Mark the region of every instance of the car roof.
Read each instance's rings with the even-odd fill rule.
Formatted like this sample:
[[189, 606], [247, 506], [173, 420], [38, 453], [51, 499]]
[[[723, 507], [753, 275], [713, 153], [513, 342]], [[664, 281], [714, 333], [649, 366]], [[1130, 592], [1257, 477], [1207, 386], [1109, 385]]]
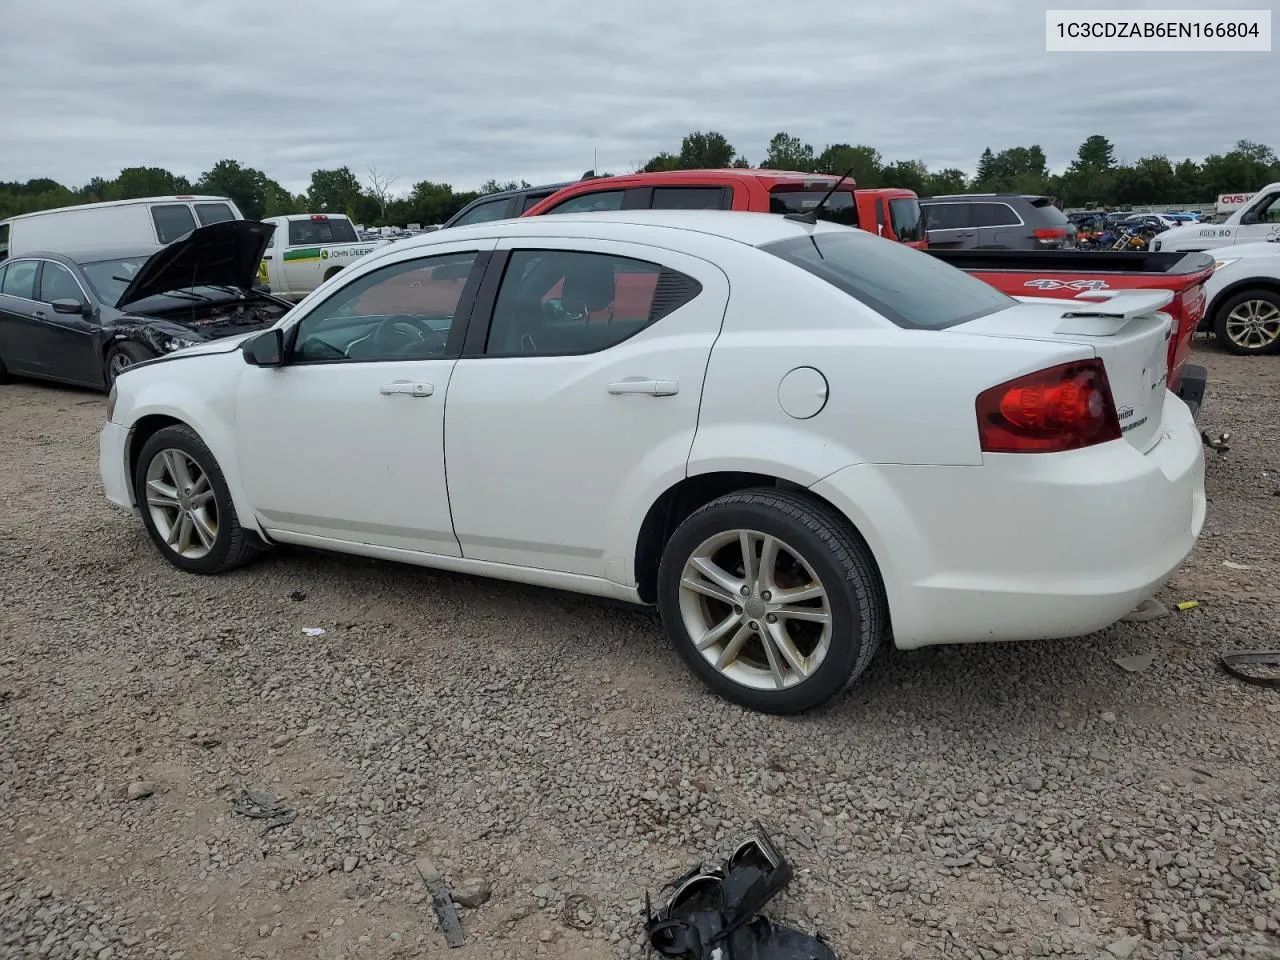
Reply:
[[616, 240], [640, 242], [671, 242], [673, 246], [681, 246], [681, 237], [696, 244], [698, 236], [755, 246], [817, 232], [840, 231], [875, 240], [874, 234], [825, 221], [810, 224], [788, 219], [781, 215], [742, 211], [695, 210], [627, 210], [514, 218], [461, 226], [405, 239], [394, 245], [369, 254], [369, 258], [378, 258], [407, 249], [428, 248], [469, 239], [514, 239], [547, 237]]
[[112, 246], [90, 247], [56, 251], [32, 251], [15, 256], [11, 259], [63, 259], [78, 264], [92, 263], [98, 261], [131, 258], [147, 258], [165, 247], [161, 244], [134, 244], [125, 246]]
[[[581, 181], [597, 187], [603, 184], [652, 184], [670, 181], [705, 181], [722, 182], [729, 180], [756, 180], [789, 182], [809, 180], [833, 181], [840, 178], [837, 174], [803, 172], [763, 168], [718, 168], [645, 172], [618, 175], [611, 177], [599, 177], [589, 181]], [[564, 186], [575, 186], [576, 182]]]
[[921, 203], [940, 201], [954, 202], [975, 201], [982, 201], [994, 199], [1001, 200], [1021, 199], [1030, 201], [1048, 199], [1043, 195], [1026, 194], [1005, 192], [1006, 193], [975, 193], [940, 195], [919, 198]]

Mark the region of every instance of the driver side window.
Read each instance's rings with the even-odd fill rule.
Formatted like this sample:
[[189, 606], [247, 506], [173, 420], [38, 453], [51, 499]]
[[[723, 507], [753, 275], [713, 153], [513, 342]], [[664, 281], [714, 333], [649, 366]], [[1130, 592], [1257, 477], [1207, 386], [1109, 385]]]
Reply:
[[470, 250], [400, 262], [366, 274], [337, 290], [298, 324], [290, 357], [292, 363], [439, 359], [445, 357], [455, 318], [479, 254]]
[[1280, 223], [1280, 194], [1274, 194], [1269, 198], [1270, 202], [1259, 206], [1255, 215], [1256, 222], [1266, 224]]

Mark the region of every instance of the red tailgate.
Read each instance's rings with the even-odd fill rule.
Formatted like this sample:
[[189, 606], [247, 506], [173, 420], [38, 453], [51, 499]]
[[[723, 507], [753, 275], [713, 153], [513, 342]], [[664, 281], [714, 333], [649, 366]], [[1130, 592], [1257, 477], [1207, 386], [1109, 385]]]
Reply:
[[1177, 295], [1166, 309], [1173, 319], [1176, 334], [1170, 342], [1168, 361], [1168, 387], [1176, 392], [1191, 350], [1191, 340], [1201, 321], [1206, 304], [1204, 284], [1215, 268], [1212, 258], [1203, 257], [1203, 263], [1185, 271], [1141, 273], [1044, 271], [1039, 272], [1008, 270], [968, 270], [971, 274], [1011, 296], [1057, 298], [1072, 298], [1081, 292], [1092, 290], [1136, 290], [1159, 289], [1172, 291]]

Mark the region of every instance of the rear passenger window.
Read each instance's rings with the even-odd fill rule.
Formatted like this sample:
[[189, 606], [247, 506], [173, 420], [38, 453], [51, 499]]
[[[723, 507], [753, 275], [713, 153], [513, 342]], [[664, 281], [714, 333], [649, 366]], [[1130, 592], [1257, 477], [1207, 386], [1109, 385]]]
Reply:
[[972, 210], [973, 226], [982, 227], [1020, 226], [1020, 219], [1009, 205], [1001, 203], [973, 203]]
[[727, 191], [720, 187], [662, 187], [653, 189], [651, 208], [656, 209], [727, 209]]
[[581, 355], [605, 350], [624, 341], [696, 298], [702, 286], [693, 278], [649, 261], [580, 251], [546, 250], [519, 250], [512, 253], [496, 301], [486, 352], [491, 355], [546, 356]]
[[530, 194], [525, 196], [521, 208], [520, 213], [524, 213], [543, 200], [550, 196], [550, 193], [542, 193], [540, 194]]
[[0, 291], [6, 295], [33, 300], [37, 262], [30, 260], [24, 260], [9, 263], [5, 272]]
[[550, 209], [547, 213], [557, 214], [610, 211], [621, 210], [623, 201], [623, 191], [615, 190], [581, 194], [570, 198]]
[[963, 203], [937, 203], [923, 206], [926, 225], [928, 230], [964, 229], [973, 225], [970, 218], [970, 205]]
[[332, 219], [318, 215], [322, 219], [292, 220], [288, 221], [288, 237], [290, 246], [340, 243], [354, 243], [358, 240], [352, 224], [346, 218]]
[[195, 229], [196, 225], [194, 217], [189, 207], [183, 204], [152, 206], [151, 211], [159, 242], [163, 244], [171, 243]]
[[194, 206], [201, 225], [206, 225], [214, 223], [231, 221], [236, 219], [229, 205], [224, 203], [199, 203]]

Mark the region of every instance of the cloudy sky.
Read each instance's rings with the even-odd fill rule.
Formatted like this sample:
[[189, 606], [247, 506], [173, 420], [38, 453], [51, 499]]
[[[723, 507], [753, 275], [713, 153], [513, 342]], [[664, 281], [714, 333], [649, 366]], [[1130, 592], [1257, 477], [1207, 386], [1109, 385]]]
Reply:
[[49, 176], [73, 186], [131, 165], [159, 165], [194, 178], [223, 156], [260, 168], [296, 192], [305, 188], [313, 169], [346, 164], [362, 176], [370, 164], [398, 178], [398, 189], [425, 178], [471, 189], [490, 178], [544, 182], [577, 177], [597, 159], [601, 170], [625, 173], [694, 129], [717, 130], [755, 164], [773, 133], [783, 129], [817, 147], [843, 141], [875, 145], [887, 160], [921, 159], [931, 168], [955, 166], [971, 172], [982, 149], [1041, 143], [1054, 169], [1065, 166], [1084, 137], [1099, 132], [1112, 139], [1122, 160], [1153, 153], [1200, 158], [1248, 137], [1280, 146], [1280, 54], [1046, 54], [1044, 8], [1275, 8], [1276, 0], [1082, 2], [1027, 0], [903, 0], [819, 5], [747, 0], [312, 0], [270, 4], [260, 0], [10, 0], [1, 30], [0, 181]]

